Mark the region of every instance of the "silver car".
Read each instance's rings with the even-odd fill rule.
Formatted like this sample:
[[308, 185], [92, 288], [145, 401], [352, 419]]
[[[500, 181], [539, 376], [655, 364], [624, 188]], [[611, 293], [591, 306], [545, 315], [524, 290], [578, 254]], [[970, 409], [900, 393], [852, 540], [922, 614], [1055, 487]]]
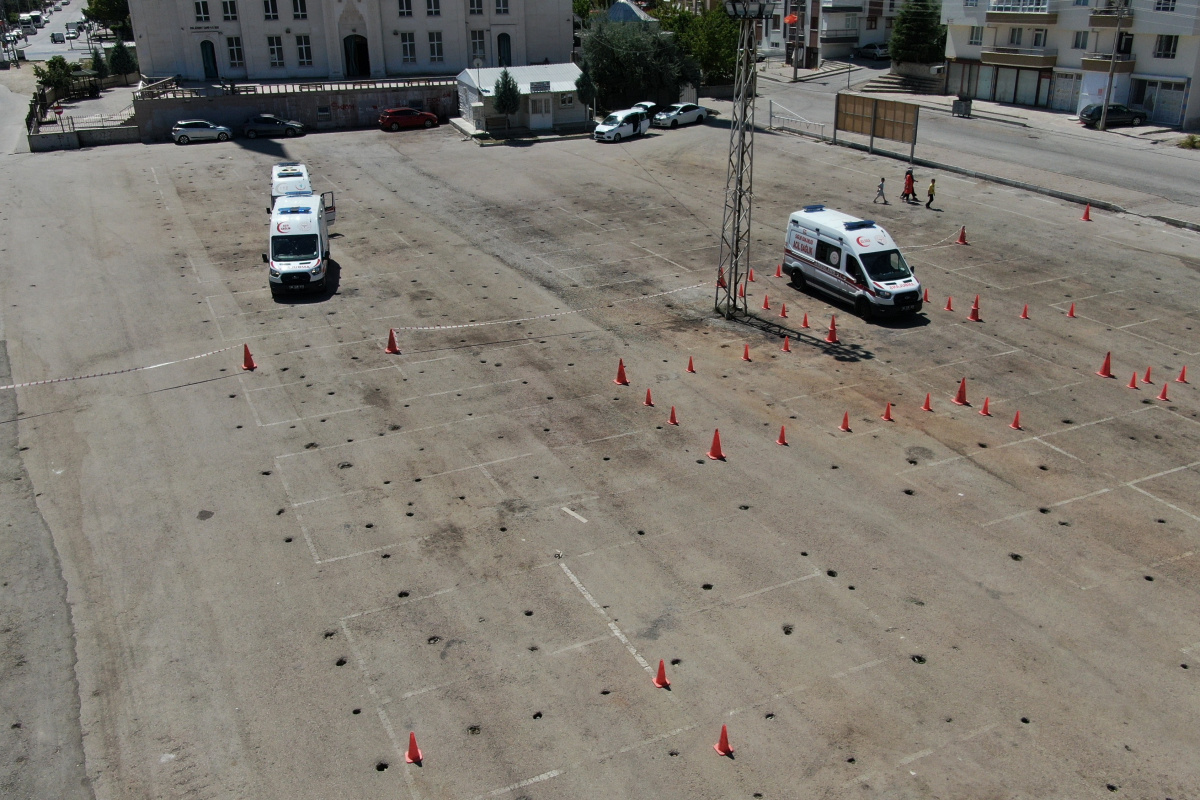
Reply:
[[677, 128], [680, 124], [703, 123], [708, 113], [706, 108], [690, 103], [679, 103], [668, 107], [654, 116], [653, 125], [657, 127]]
[[184, 120], [178, 122], [173, 126], [171, 135], [176, 144], [185, 145], [192, 141], [211, 140], [224, 142], [232, 138], [232, 132], [228, 127], [222, 126], [203, 120]]

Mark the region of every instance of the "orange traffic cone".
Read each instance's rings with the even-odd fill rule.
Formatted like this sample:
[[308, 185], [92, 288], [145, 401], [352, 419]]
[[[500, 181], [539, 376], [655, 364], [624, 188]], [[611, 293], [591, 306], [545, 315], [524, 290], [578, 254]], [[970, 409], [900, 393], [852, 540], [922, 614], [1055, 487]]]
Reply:
[[948, 296], [947, 303], [943, 310], [952, 312], [953, 310], [952, 300], [952, 296]]
[[1090, 210], [1090, 203], [1088, 203], [1085, 208], [1083, 216], [1082, 215], [1081, 221], [1091, 221]]
[[744, 281], [742, 284], [739, 284], [738, 291], [738, 298], [745, 298], [745, 293], [746, 285]]
[[1151, 375], [1152, 367], [1148, 366], [1144, 375], [1142, 379], [1142, 384], [1152, 384]]
[[955, 396], [952, 400], [955, 404], [963, 406], [968, 406], [970, 405], [967, 399], [966, 378], [964, 377], [961, 381]]
[[921, 408], [922, 411], [932, 412], [933, 410], [931, 406], [931, 394], [927, 393], [924, 403]]
[[968, 321], [981, 322], [979, 302], [979, 295], [976, 294], [974, 302], [969, 312]]
[[413, 763], [420, 766], [423, 760], [423, 755], [418, 747], [416, 738], [414, 732], [410, 732], [410, 737], [408, 749], [405, 756], [406, 763]]
[[929, 289], [925, 287], [923, 295], [923, 303], [930, 303]]
[[1073, 301], [1069, 308], [1066, 316], [1069, 318], [1076, 318], [1075, 305]]
[[1009, 427], [1015, 430], [1023, 430], [1020, 421], [1020, 411], [1018, 410], [1015, 414], [1013, 421]]
[[754, 272], [752, 268], [749, 268], [748, 273], [747, 280], [750, 282], [755, 282]]
[[981, 409], [979, 413], [984, 416], [991, 416], [989, 409], [990, 397], [985, 397], [985, 400]]
[[829, 329], [825, 341], [828, 343], [839, 343], [836, 328], [836, 315], [832, 315]]
[[1028, 312], [1028, 304], [1025, 304], [1019, 318], [1025, 320], [1030, 319]]
[[246, 371], [253, 371], [258, 368], [247, 345], [249, 344], [244, 344], [244, 355], [242, 369]]
[[790, 343], [790, 337], [785, 335], [785, 340], [781, 349], [782, 352], [791, 352]]
[[714, 745], [714, 748], [719, 755], [724, 756], [733, 756], [734, 750], [729, 743], [728, 736], [727, 727], [723, 723], [718, 743]]
[[719, 434], [719, 429], [715, 429], [710, 451], [706, 455], [711, 459], [725, 461], [725, 456], [722, 450], [720, 437]]
[[694, 374], [696, 371], [694, 367], [692, 357], [689, 357], [689, 360], [686, 372]]
[[1096, 373], [1099, 376], [1105, 378], [1115, 378], [1111, 370], [1111, 352], [1107, 352], [1100, 371]]
[[727, 283], [723, 272], [723, 268], [719, 269], [717, 284], [717, 288], [727, 288], [728, 284]]
[[741, 360], [749, 362], [751, 361], [748, 344], [744, 344], [744, 351]]
[[884, 421], [893, 421], [892, 410], [892, 404], [887, 401], [884, 412], [881, 418]]
[[851, 432], [851, 429], [849, 425], [848, 412], [844, 412], [843, 419], [838, 429], [845, 432]]
[[1179, 376], [1175, 380], [1174, 382], [1188, 384], [1187, 375], [1187, 369], [1186, 365], [1181, 368]]
[[783, 278], [782, 269], [782, 263], [777, 265], [776, 271], [774, 277], [777, 278]]
[[626, 376], [625, 369], [623, 363], [623, 359], [619, 359], [617, 375], [614, 381], [617, 385], [628, 386], [629, 382]]
[[1168, 392], [1168, 385], [1165, 381], [1160, 392], [1156, 399], [1161, 401], [1168, 402], [1169, 401]]
[[679, 424], [676, 415], [675, 407], [672, 405], [668, 421], [668, 424], [677, 426]]
[[785, 433], [785, 426], [781, 426], [780, 433], [776, 443], [782, 446], [788, 446]]
[[963, 245], [968, 245], [969, 243], [966, 238], [965, 229], [965, 225], [960, 228], [960, 232], [956, 244]]
[[1135, 370], [1127, 387], [1127, 388], [1134, 389], [1138, 389], [1138, 376]]
[[651, 394], [651, 390], [648, 388], [646, 392], [646, 396], [644, 401], [644, 405], [648, 407], [653, 407], [654, 405]]
[[779, 316], [782, 318], [787, 318], [788, 314], [787, 313], [786, 303], [781, 304], [781, 312]]
[[387, 344], [385, 348], [385, 353], [390, 354], [402, 354], [398, 346], [397, 346], [394, 329], [389, 329], [389, 336]]
[[807, 329], [810, 327], [808, 321], [806, 311], [803, 315], [801, 325], [800, 327], [803, 329]]
[[669, 689], [670, 683], [666, 675], [665, 664], [664, 660], [660, 659], [660, 663], [658, 669], [657, 674], [653, 679], [653, 683], [656, 687], [661, 688]]
[[764, 294], [764, 298], [762, 306], [762, 310], [770, 310], [769, 299], [768, 295]]

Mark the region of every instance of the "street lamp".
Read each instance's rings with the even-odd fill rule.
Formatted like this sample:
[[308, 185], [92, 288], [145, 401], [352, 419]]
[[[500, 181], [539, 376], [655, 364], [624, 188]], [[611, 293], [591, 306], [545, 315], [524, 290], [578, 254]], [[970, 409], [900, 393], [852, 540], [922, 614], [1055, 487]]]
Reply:
[[737, 288], [748, 271], [752, 189], [753, 126], [756, 74], [755, 53], [756, 49], [755, 28], [758, 21], [772, 18], [778, 0], [725, 0], [724, 7], [728, 15], [738, 20], [740, 24], [731, 126], [723, 223], [715, 304], [715, 311], [730, 319], [740, 311], [747, 313], [747, 300], [737, 296]]

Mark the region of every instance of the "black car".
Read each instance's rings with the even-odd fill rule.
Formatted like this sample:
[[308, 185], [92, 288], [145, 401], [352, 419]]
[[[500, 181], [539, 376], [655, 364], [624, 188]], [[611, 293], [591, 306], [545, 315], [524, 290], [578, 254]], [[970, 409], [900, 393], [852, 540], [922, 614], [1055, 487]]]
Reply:
[[260, 114], [246, 121], [243, 127], [243, 135], [251, 139], [261, 136], [274, 136], [293, 137], [304, 134], [304, 125], [298, 121], [286, 120], [271, 114]]
[[[1145, 119], [1145, 114], [1120, 104], [1110, 103], [1105, 121], [1107, 127], [1122, 125], [1140, 126]], [[1102, 104], [1091, 104], [1084, 107], [1079, 113], [1079, 119], [1086, 127], [1094, 127], [1098, 126], [1102, 116], [1103, 108]]]

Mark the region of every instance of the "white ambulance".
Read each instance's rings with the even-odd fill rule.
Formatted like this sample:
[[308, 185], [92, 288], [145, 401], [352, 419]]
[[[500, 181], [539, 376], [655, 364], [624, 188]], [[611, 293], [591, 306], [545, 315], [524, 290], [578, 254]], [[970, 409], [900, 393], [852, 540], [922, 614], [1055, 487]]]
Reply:
[[888, 233], [871, 220], [864, 220], [818, 205], [810, 205], [790, 215], [785, 241], [785, 251], [782, 269], [799, 289], [809, 285], [836, 298], [850, 302], [861, 317], [868, 318], [876, 314], [882, 315], [919, 312], [922, 306], [921, 286]]
[[272, 166], [271, 181], [271, 209], [273, 209], [278, 198], [290, 193], [311, 193], [312, 189], [310, 177], [306, 165], [298, 162], [280, 162]]
[[269, 285], [273, 294], [285, 290], [325, 290], [330, 258], [330, 250], [328, 226], [335, 221], [336, 215], [333, 191], [320, 194], [296, 192], [277, 198], [272, 212], [269, 239], [270, 252], [262, 254], [262, 260], [269, 265]]

